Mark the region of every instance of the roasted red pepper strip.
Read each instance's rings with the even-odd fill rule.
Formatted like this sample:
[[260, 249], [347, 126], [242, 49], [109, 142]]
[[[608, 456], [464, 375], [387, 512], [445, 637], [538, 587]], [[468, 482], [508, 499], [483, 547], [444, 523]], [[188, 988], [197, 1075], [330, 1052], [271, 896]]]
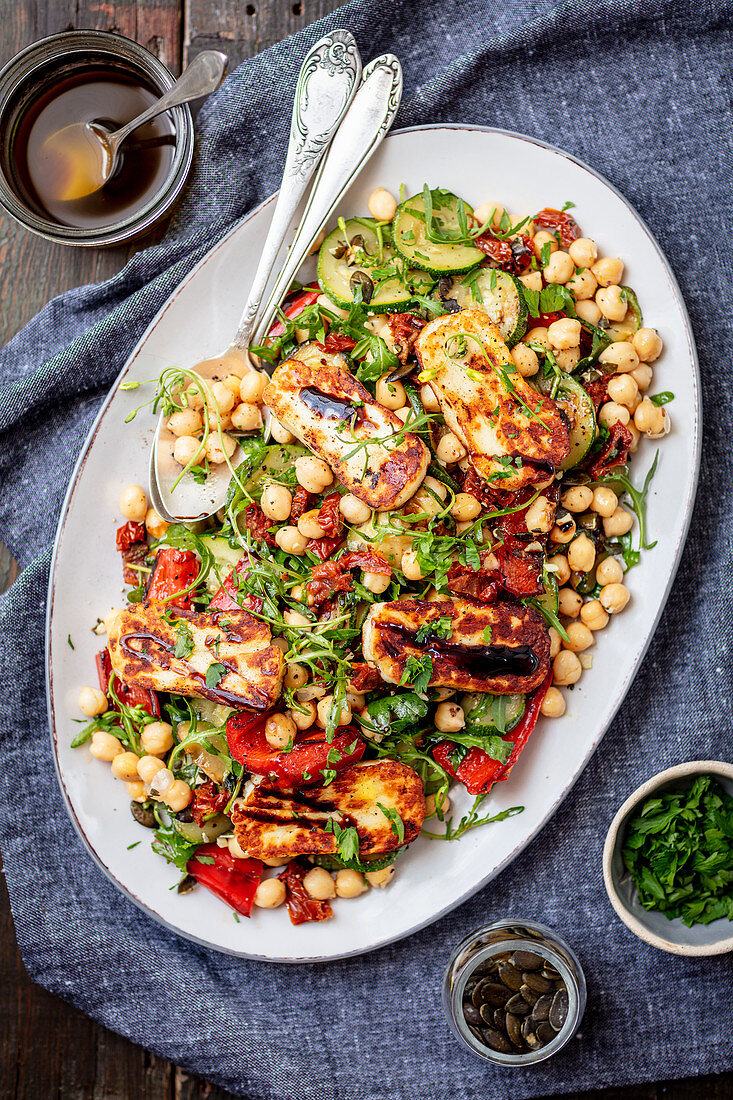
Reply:
[[250, 917], [256, 891], [262, 877], [263, 865], [260, 860], [249, 858], [243, 859], [233, 857], [226, 848], [221, 848], [213, 843], [201, 845], [187, 864], [186, 871], [200, 884], [206, 887], [235, 911], [245, 916]]
[[219, 610], [228, 611], [243, 608], [261, 614], [264, 604], [263, 598], [250, 594], [244, 595], [240, 590], [233, 574], [244, 574], [249, 564], [249, 556], [248, 554], [239, 561], [235, 567], [223, 581], [221, 586], [212, 598], [209, 604], [209, 610]]
[[579, 225], [569, 213], [552, 208], [543, 208], [532, 219], [535, 225], [535, 230], [539, 227], [553, 232], [557, 230], [562, 248], [568, 248], [571, 243], [582, 235]]
[[184, 609], [191, 609], [191, 594], [187, 592], [174, 600], [169, 599], [188, 587], [197, 577], [200, 569], [198, 560], [192, 551], [168, 547], [160, 549], [156, 556], [146, 595], [146, 600], [166, 600]]
[[327, 742], [324, 729], [313, 729], [297, 734], [293, 748], [289, 752], [274, 750], [267, 741], [265, 735], [266, 716], [252, 717], [243, 711], [229, 718], [226, 732], [228, 747], [233, 758], [244, 765], [251, 773], [265, 776], [269, 785], [281, 789], [322, 784], [324, 770], [338, 771], [361, 759], [366, 747], [357, 730], [352, 725], [336, 729], [332, 742]]
[[[151, 689], [145, 689], [135, 685], [128, 685], [115, 676], [114, 691], [121, 702], [130, 707], [140, 706], [147, 713], [156, 718], [160, 717], [160, 706], [156, 692]], [[96, 655], [96, 663], [100, 687], [103, 692], [107, 695], [112, 670], [111, 659], [108, 651], [106, 648]], [[118, 710], [116, 703], [110, 699], [110, 705], [113, 709]]]
[[451, 775], [463, 783], [469, 793], [475, 795], [487, 792], [494, 782], [506, 780], [528, 740], [539, 718], [541, 705], [552, 680], [551, 669], [546, 679], [528, 700], [524, 714], [518, 724], [504, 736], [503, 740], [514, 743], [514, 747], [506, 765], [493, 759], [481, 749], [474, 747], [470, 749], [456, 770], [451, 763], [451, 755], [456, 747], [451, 741], [441, 741], [433, 750], [433, 757]]
[[303, 879], [311, 868], [305, 863], [300, 860], [292, 860], [278, 877], [285, 883], [287, 892], [285, 901], [293, 926], [309, 921], [317, 921], [331, 918], [334, 914], [331, 905], [326, 901], [319, 901], [310, 896], [303, 885]]
[[[302, 291], [298, 292], [292, 300], [284, 306], [282, 311], [288, 319], [292, 319], [300, 314], [305, 309], [316, 301], [321, 293], [320, 287], [306, 287]], [[285, 325], [281, 320], [277, 320], [268, 332], [268, 338], [271, 339], [281, 336], [285, 331]]]
[[144, 524], [129, 521], [117, 529], [116, 536], [116, 547], [118, 551], [128, 551], [133, 544], [146, 542], [146, 530]]

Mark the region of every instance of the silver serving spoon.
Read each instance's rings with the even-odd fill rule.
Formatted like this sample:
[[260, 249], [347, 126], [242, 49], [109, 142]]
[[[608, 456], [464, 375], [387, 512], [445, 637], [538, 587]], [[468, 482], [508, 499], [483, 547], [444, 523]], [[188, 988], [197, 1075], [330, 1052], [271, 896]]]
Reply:
[[112, 176], [117, 166], [120, 147], [134, 131], [166, 110], [211, 93], [219, 86], [226, 70], [228, 59], [224, 53], [209, 50], [198, 54], [168, 91], [140, 115], [119, 129], [111, 132], [99, 121], [73, 123], [50, 135], [43, 144], [40, 152], [50, 163], [51, 169], [59, 183], [58, 200], [73, 201], [89, 196], [102, 188]]
[[[346, 191], [385, 137], [395, 117], [402, 95], [402, 71], [397, 57], [388, 54], [375, 59], [366, 67], [361, 84], [329, 148], [311, 193], [288, 257], [254, 332], [256, 339], [266, 334], [276, 311], [293, 278]], [[224, 505], [231, 477], [227, 463], [213, 465], [205, 481], [199, 482], [187, 473], [181, 479], [181, 467], [173, 457], [175, 438], [161, 416], [152, 451], [150, 465], [151, 499], [158, 514], [169, 522], [200, 520], [212, 515]], [[222, 379], [228, 373], [243, 373], [251, 369], [247, 349], [252, 337], [257, 310], [252, 308], [252, 293], [232, 344], [222, 357], [206, 361], [194, 369], [205, 380]], [[239, 446], [229, 460], [234, 468], [241, 461], [242, 453]], [[288, 184], [287, 169], [283, 189]]]

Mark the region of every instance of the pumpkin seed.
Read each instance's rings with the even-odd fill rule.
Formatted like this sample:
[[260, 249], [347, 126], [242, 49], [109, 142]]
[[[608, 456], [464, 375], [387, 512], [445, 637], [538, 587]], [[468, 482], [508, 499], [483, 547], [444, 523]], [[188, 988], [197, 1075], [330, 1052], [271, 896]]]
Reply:
[[538, 994], [547, 993], [554, 991], [554, 983], [548, 979], [533, 971], [525, 971], [523, 974], [524, 983], [532, 990]]
[[505, 1007], [507, 1012], [520, 1016], [527, 1016], [532, 1010], [532, 1005], [529, 1004], [519, 992], [507, 1001]]
[[525, 983], [520, 988], [520, 992], [525, 1001], [532, 1007], [541, 995], [531, 989]]
[[548, 1019], [555, 1031], [559, 1032], [566, 1022], [569, 1008], [569, 999], [567, 990], [563, 988], [558, 990], [555, 994], [553, 1000], [549, 1013]]
[[503, 1008], [510, 996], [510, 991], [503, 985], [493, 982], [491, 978], [487, 978], [482, 980], [473, 995], [473, 1003], [478, 1006], [482, 1004], [487, 1004], [495, 1008], [499, 1007]]
[[500, 1032], [492, 1028], [483, 1029], [484, 1042], [493, 1050], [499, 1052], [508, 1054], [513, 1053], [512, 1045], [506, 1036]]
[[524, 1019], [522, 1026], [522, 1036], [527, 1045], [533, 1050], [541, 1044], [534, 1030], [534, 1021], [532, 1021], [530, 1017]]
[[545, 1045], [553, 1041], [557, 1034], [548, 1021], [542, 1021], [538, 1023], [536, 1030], [536, 1035], [540, 1042]]
[[193, 890], [197, 884], [197, 880], [191, 875], [187, 875], [178, 883], [177, 892], [180, 896], [186, 894]]
[[523, 983], [522, 972], [515, 967], [509, 962], [501, 963], [498, 969], [498, 975], [503, 984], [513, 991], [517, 993]]
[[151, 804], [132, 801], [130, 805], [131, 813], [133, 817], [138, 823], [147, 828], [157, 828], [157, 822]]
[[482, 1030], [478, 1027], [469, 1024], [469, 1029], [474, 1036], [479, 1042], [483, 1043], [484, 1041]]
[[494, 1023], [497, 1029], [501, 1031], [506, 1031], [506, 1013], [504, 1009], [498, 1008], [494, 1010]]
[[542, 994], [535, 1003], [531, 1015], [535, 1021], [545, 1021], [549, 1018], [549, 1013], [553, 998], [551, 994]]
[[481, 1019], [484, 1023], [493, 1027], [495, 1023], [494, 1017], [495, 1009], [489, 1004], [485, 1004], [480, 1007], [479, 1012]]
[[[548, 980], [555, 981], [562, 980], [559, 971], [555, 969], [552, 965], [545, 961], [541, 971], [541, 975]], [[534, 968], [526, 968], [530, 970]]]
[[517, 950], [511, 957], [511, 962], [514, 967], [521, 971], [531, 971], [538, 970], [543, 966], [543, 961], [542, 957], [532, 952], [524, 950]]
[[522, 1035], [522, 1019], [514, 1014], [508, 1013], [506, 1016], [506, 1031], [509, 1038], [512, 1043], [517, 1049], [522, 1050], [524, 1046]]
[[498, 964], [495, 958], [489, 958], [482, 961], [472, 972], [472, 976], [485, 976], [494, 973], [497, 969]]
[[478, 1026], [481, 1022], [481, 1018], [478, 1009], [469, 1001], [464, 1003], [463, 1008], [463, 1014], [465, 1019], [468, 1024]]

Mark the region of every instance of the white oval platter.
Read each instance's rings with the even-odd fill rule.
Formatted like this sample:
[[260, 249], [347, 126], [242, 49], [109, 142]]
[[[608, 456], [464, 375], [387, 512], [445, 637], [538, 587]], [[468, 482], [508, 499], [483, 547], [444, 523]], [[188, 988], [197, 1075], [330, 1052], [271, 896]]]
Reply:
[[511, 862], [560, 805], [594, 751], [628, 690], [662, 611], [678, 565], [694, 501], [700, 449], [700, 399], [696, 355], [689, 321], [673, 272], [641, 219], [609, 183], [576, 159], [536, 140], [497, 130], [468, 126], [425, 126], [391, 134], [343, 201], [342, 213], [366, 213], [367, 198], [376, 185], [412, 194], [426, 183], [451, 189], [475, 205], [495, 199], [517, 216], [571, 200], [582, 230], [597, 241], [602, 254], [621, 256], [627, 265], [623, 280], [637, 290], [647, 323], [659, 329], [667, 349], [655, 369], [655, 390], [673, 390], [672, 433], [659, 443], [642, 442], [632, 467], [638, 485], [658, 448], [661, 455], [648, 506], [649, 528], [659, 543], [630, 574], [631, 603], [598, 638], [592, 667], [568, 696], [568, 711], [561, 719], [541, 720], [509, 781], [496, 786], [485, 806], [493, 812], [523, 804], [525, 811], [503, 822], [470, 832], [452, 844], [421, 837], [399, 861], [398, 873], [388, 889], [374, 889], [357, 900], [336, 902], [334, 920], [292, 927], [285, 910], [255, 910], [252, 919], [236, 922], [230, 909], [202, 888], [182, 897], [170, 889], [179, 875], [150, 850], [149, 834], [132, 820], [124, 786], [84, 749], [71, 749], [79, 686], [95, 682], [94, 655], [105, 642], [90, 631], [95, 622], [123, 600], [120, 560], [114, 546], [120, 492], [129, 482], [147, 484], [148, 450], [155, 418], [144, 413], [128, 426], [124, 417], [145, 398], [119, 388], [119, 381], [148, 381], [169, 365], [190, 366], [223, 350], [234, 332], [271, 216], [272, 198], [254, 211], [209, 252], [164, 305], [133, 352], [95, 422], [71, 482], [60, 521], [51, 575], [48, 612], [48, 696], [50, 721], [60, 784], [74, 826], [102, 870], [136, 904], [171, 930], [214, 949], [255, 958], [286, 962], [325, 960], [367, 952], [426, 926], [470, 896]]

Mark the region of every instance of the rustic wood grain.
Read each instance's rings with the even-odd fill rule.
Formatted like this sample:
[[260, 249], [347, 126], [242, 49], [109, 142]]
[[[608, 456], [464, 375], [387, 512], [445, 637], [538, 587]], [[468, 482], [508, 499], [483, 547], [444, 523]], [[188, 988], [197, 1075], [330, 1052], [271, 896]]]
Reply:
[[231, 67], [324, 16], [340, 5], [330, 0], [244, 0], [186, 0], [184, 44], [184, 56], [189, 59], [202, 50], [208, 48], [220, 48], [229, 55]]

